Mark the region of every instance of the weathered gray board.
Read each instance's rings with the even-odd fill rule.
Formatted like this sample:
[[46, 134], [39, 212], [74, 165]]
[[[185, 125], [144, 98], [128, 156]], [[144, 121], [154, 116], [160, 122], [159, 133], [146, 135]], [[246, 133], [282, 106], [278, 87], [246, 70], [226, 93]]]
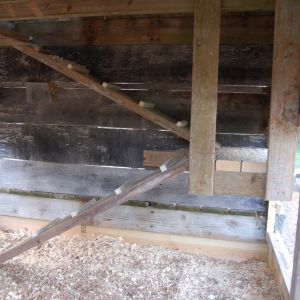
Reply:
[[[165, 151], [174, 150], [188, 147], [188, 143], [178, 138], [171, 132], [158, 130], [137, 130], [117, 128], [98, 128], [98, 126], [74, 126], [52, 125], [10, 124], [0, 124], [0, 158], [6, 158], [27, 159], [51, 162], [72, 163], [133, 167], [143, 167], [143, 150]], [[217, 134], [217, 141], [224, 147], [228, 146], [239, 147], [251, 147], [266, 148], [266, 143], [265, 136], [259, 135]]]
[[[51, 50], [58, 55], [87, 66], [93, 76], [105, 81], [141, 83], [178, 83], [191, 82], [192, 60], [192, 45], [134, 45], [124, 46], [94, 46], [72, 47], [52, 47]], [[272, 51], [272, 45], [265, 45], [261, 46], [255, 45], [222, 45], [220, 51], [219, 84], [248, 84], [269, 85], [271, 81]], [[25, 82], [32, 81], [67, 80], [62, 75], [57, 73], [35, 61], [25, 56], [20, 54], [14, 49], [4, 48], [0, 50], [0, 81], [21, 81]], [[99, 59], [95, 64], [95, 58]]]
[[[101, 197], [106, 196], [129, 179], [133, 179], [143, 177], [148, 171], [141, 169], [95, 166], [89, 165], [48, 163], [42, 162], [2, 159], [0, 162], [0, 189], [7, 189], [31, 192], [36, 192], [40, 191], [48, 193], [53, 193], [52, 197], [58, 197], [59, 193], [64, 194], [77, 195], [83, 198], [94, 196]], [[137, 200], [187, 206], [200, 208], [221, 210], [228, 213], [233, 212], [248, 212], [264, 214], [266, 210], [264, 200], [257, 198], [225, 196], [216, 196], [212, 197], [194, 196], [188, 195], [188, 176], [185, 174], [178, 177], [174, 180], [152, 190], [140, 196]]]
[[[104, 227], [137, 230], [171, 234], [226, 239], [244, 241], [263, 241], [265, 238], [265, 225], [266, 221], [265, 217], [260, 217], [232, 215], [226, 215], [196, 212], [173, 210], [157, 209], [150, 207], [145, 208], [141, 207], [125, 206], [119, 206], [100, 215], [95, 218], [94, 224]], [[64, 217], [80, 207], [82, 203], [77, 200], [67, 200], [4, 194], [0, 194], [0, 215], [46, 220], [51, 220]]]

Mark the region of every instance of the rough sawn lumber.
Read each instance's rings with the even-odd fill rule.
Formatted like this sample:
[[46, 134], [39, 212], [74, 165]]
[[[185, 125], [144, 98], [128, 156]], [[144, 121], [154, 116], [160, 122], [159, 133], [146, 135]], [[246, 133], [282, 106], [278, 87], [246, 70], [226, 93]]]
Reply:
[[170, 130], [180, 137], [188, 141], [190, 138], [190, 131], [188, 128], [176, 126], [177, 121], [152, 108], [151, 109], [142, 107], [139, 106], [139, 102], [117, 90], [109, 87], [105, 87], [95, 78], [84, 73], [84, 74], [76, 70], [68, 68], [69, 62], [67, 63], [62, 59], [43, 53], [43, 50], [39, 47], [33, 44], [18, 38], [17, 34], [15, 32], [4, 29], [0, 29], [0, 38], [6, 38], [10, 41], [10, 45], [14, 48], [46, 65], [72, 79], [110, 99], [143, 117], [159, 125], [162, 127]]
[[188, 167], [188, 160], [183, 158], [164, 172], [157, 171], [137, 181], [125, 190], [117, 195], [114, 193], [97, 201], [93, 200], [90, 201], [79, 210], [62, 219], [56, 219], [25, 240], [14, 246], [3, 251], [0, 255], [0, 264], [52, 238], [53, 237], [58, 235], [79, 224], [86, 223], [90, 221], [98, 214], [121, 204], [137, 195], [150, 190], [156, 186], [177, 176], [186, 171]]

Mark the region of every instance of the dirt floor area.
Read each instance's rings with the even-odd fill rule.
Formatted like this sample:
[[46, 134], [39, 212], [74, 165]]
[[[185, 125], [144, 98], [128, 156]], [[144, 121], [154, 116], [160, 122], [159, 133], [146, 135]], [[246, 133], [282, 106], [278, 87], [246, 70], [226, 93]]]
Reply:
[[[219, 300], [223, 299], [248, 300], [266, 300], [281, 299], [277, 290], [275, 281], [265, 262], [251, 261], [240, 263], [222, 261], [195, 254], [190, 254], [149, 245], [145, 246], [132, 245], [124, 242], [121, 238], [102, 237], [98, 236], [89, 238], [78, 236], [73, 237], [57, 237], [46, 243], [38, 249], [31, 250], [24, 254], [0, 266], [0, 299], [101, 299], [105, 300], [132, 299], [197, 299]], [[0, 244], [2, 249], [20, 239], [28, 233], [24, 231], [0, 232]]]

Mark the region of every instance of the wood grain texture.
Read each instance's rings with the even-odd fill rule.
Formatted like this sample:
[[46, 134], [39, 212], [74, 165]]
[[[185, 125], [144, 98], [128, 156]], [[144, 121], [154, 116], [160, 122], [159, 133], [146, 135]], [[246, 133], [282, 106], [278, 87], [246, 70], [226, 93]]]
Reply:
[[[116, 228], [170, 234], [185, 235], [199, 237], [221, 238], [228, 240], [255, 241], [263, 241], [266, 221], [265, 217], [251, 216], [227, 215], [176, 210], [158, 209], [154, 207], [144, 207], [124, 206], [122, 205], [95, 217], [93, 224], [103, 227], [110, 228]], [[77, 200], [71, 200], [57, 199], [0, 194], [0, 201], [1, 215], [6, 216], [27, 218], [41, 220], [53, 220], [56, 218], [63, 218], [74, 211], [79, 209], [83, 203]]]
[[295, 0], [285, 0], [281, 1], [277, 1], [275, 20], [275, 33], [272, 84], [271, 107], [270, 118], [269, 137], [268, 177], [267, 182], [266, 200], [271, 201], [288, 201], [292, 200], [294, 177], [294, 172], [295, 156], [297, 141], [297, 132], [299, 109], [300, 85], [300, 9], [299, 2]]
[[[247, 261], [250, 259], [256, 259], [266, 261], [267, 253], [267, 245], [264, 243], [254, 243], [234, 241], [217, 240], [210, 238], [201, 238], [186, 236], [182, 236], [167, 234], [162, 234], [150, 232], [129, 230], [110, 228], [106, 228], [95, 226], [90, 226], [86, 225], [84, 233], [81, 229], [81, 226], [76, 226], [63, 234], [74, 235], [80, 234], [89, 236], [92, 235], [123, 237], [125, 241], [133, 244], [148, 245], [149, 243], [163, 247], [179, 250], [190, 253], [195, 253], [221, 259], [240, 262]], [[47, 221], [43, 221], [30, 219], [2, 216], [0, 219], [0, 228], [6, 230], [16, 230], [21, 228], [25, 228], [31, 231], [37, 230], [48, 223]]]
[[291, 300], [294, 300], [299, 299], [300, 295], [300, 217], [299, 219], [300, 213], [300, 207], [299, 205], [298, 211], [298, 215], [297, 226], [295, 242], [294, 250], [293, 267], [291, 282], [290, 297]]
[[[111, 83], [120, 83], [139, 84], [145, 84], [147, 89], [152, 89], [158, 86], [166, 89], [170, 84], [174, 85], [169, 89], [175, 90], [182, 89], [182, 86], [187, 85], [189, 90], [191, 89], [192, 65], [192, 45], [152, 45], [115, 45], [112, 46], [51, 47], [50, 50], [57, 55], [78, 63], [87, 67], [92, 75]], [[221, 45], [220, 52], [219, 85], [239, 85], [270, 86], [271, 80], [272, 54], [272, 45], [239, 45]], [[66, 77], [33, 59], [11, 48], [0, 48], [0, 64], [1, 68], [0, 81], [12, 82], [53, 81], [68, 81]], [[100, 57], [96, 62], [93, 57]]]
[[[193, 16], [173, 16], [163, 17], [115, 18], [92, 18], [77, 20], [66, 20], [57, 22], [45, 21], [16, 23], [15, 29], [21, 36], [25, 37], [32, 36], [36, 44], [43, 46], [49, 46], [66, 45], [70, 46], [89, 45], [107, 45], [169, 44], [192, 44], [193, 36]], [[220, 43], [225, 44], [245, 43], [248, 44], [273, 44], [273, 33], [274, 19], [273, 15], [242, 15], [226, 15], [221, 17], [221, 30]], [[6, 39], [0, 39], [0, 46], [9, 46]]]
[[[31, 191], [40, 191], [54, 193], [76, 194], [86, 196], [106, 196], [108, 192], [117, 188], [122, 185], [124, 178], [138, 178], [150, 172], [145, 170], [122, 168], [116, 168], [95, 166], [66, 164], [46, 163], [29, 161], [2, 159], [0, 162], [0, 187], [6, 189], [15, 189]], [[265, 175], [252, 173], [216, 172], [216, 183], [214, 193], [220, 195], [233, 195], [249, 197], [262, 197], [265, 192]], [[202, 199], [200, 198], [189, 198], [187, 194], [188, 181], [187, 183], [188, 174], [181, 175], [170, 185], [154, 190], [153, 194], [148, 195], [151, 199], [172, 199], [176, 200], [175, 194], [178, 193], [178, 199], [181, 198], [186, 204], [191, 199]], [[147, 200], [147, 196], [142, 196], [142, 198]]]
[[[106, 127], [145, 129], [159, 129], [159, 126], [142, 118], [136, 114], [96, 93], [86, 88], [75, 87], [71, 84], [55, 82], [55, 96], [52, 104], [47, 92], [44, 97], [40, 93], [35, 93], [36, 97], [32, 104], [25, 101], [26, 96], [25, 93], [24, 85], [13, 85], [13, 83], [7, 83], [5, 88], [0, 88], [0, 122], [7, 123], [17, 123], [71, 125], [90, 125]], [[222, 133], [232, 133], [263, 134], [268, 123], [269, 113], [269, 95], [265, 94], [219, 93], [218, 98], [217, 125], [217, 132]], [[143, 99], [148, 102], [154, 103], [158, 110], [178, 120], [182, 119], [185, 120], [190, 120], [191, 95], [191, 91], [177, 91], [157, 89], [158, 90], [143, 90], [142, 85], [139, 90], [130, 90], [130, 85], [123, 91], [135, 99]], [[41, 83], [35, 82], [35, 85], [43, 85], [49, 90], [45, 82]]]
[[216, 124], [217, 114], [217, 95], [219, 55], [221, 4], [220, 0], [195, 0], [194, 27], [193, 60], [192, 95], [191, 122], [190, 147], [190, 155], [189, 192], [193, 194], [213, 195], [214, 177]]
[[[146, 1], [144, 0], [138, 0], [130, 2], [123, 0], [115, 2], [102, 0], [72, 1], [72, 3], [61, 2], [60, 0], [52, 0], [51, 2], [44, 0], [34, 0], [35, 5], [34, 8], [26, 1], [8, 4], [0, 4], [0, 20], [20, 20], [43, 19], [66, 17], [101, 16], [124, 15], [160, 14], [185, 13], [193, 14], [194, 0], [188, 0], [184, 1], [178, 0], [167, 0], [162, 2], [157, 0]], [[270, 11], [274, 10], [274, 0], [261, 1], [259, 0], [246, 0], [242, 1], [236, 0], [225, 0], [222, 4], [222, 9], [225, 11]]]
[[0, 264], [32, 248], [37, 246], [46, 241], [70, 229], [77, 225], [88, 222], [94, 218], [98, 214], [118, 206], [135, 196], [136, 196], [152, 189], [156, 186], [162, 183], [172, 179], [185, 172], [188, 165], [188, 160], [184, 159], [176, 162], [174, 165], [164, 172], [153, 172], [147, 176], [143, 177], [132, 183], [132, 185], [117, 195], [113, 193], [106, 197], [100, 200], [87, 203], [81, 210], [77, 211], [75, 215], [69, 215], [62, 219], [56, 219], [47, 226], [42, 228], [32, 236], [24, 239], [6, 250], [5, 248], [0, 255]]
[[72, 69], [69, 69], [64, 61], [59, 59], [54, 59], [54, 57], [35, 50], [35, 45], [30, 43], [22, 45], [13, 46], [14, 41], [19, 41], [19, 39], [14, 36], [15, 32], [7, 30], [1, 30], [0, 35], [9, 38], [13, 47], [23, 53], [35, 59], [62, 74], [88, 87], [96, 92], [125, 107], [129, 110], [134, 112], [164, 128], [171, 130], [178, 136], [188, 141], [190, 138], [190, 133], [188, 128], [178, 127], [176, 125], [176, 121], [168, 116], [154, 109], [148, 109], [139, 106], [136, 100], [119, 91], [112, 88], [106, 88], [95, 78]]

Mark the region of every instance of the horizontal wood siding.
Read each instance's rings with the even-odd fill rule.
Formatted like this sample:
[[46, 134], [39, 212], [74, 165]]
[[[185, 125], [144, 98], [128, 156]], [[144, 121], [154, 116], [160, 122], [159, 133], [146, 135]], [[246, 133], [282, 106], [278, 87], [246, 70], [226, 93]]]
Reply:
[[[119, 206], [95, 217], [93, 224], [103, 227], [128, 229], [133, 230], [182, 235], [201, 237], [218, 238], [231, 240], [250, 241], [263, 241], [265, 233], [265, 217], [261, 217], [215, 214], [184, 211], [159, 209], [151, 207], [146, 208], [129, 206]], [[16, 195], [12, 195], [0, 194], [0, 207], [2, 216], [20, 217], [43, 220], [52, 220], [56, 218], [62, 218], [79, 208], [83, 204], [79, 201], [73, 200], [52, 199], [37, 197], [28, 197]]]
[[[171, 46], [165, 45], [120, 45], [116, 46], [93, 46], [71, 47], [51, 47], [49, 49], [58, 55], [86, 66], [90, 71], [93, 76], [107, 82], [145, 83], [153, 85], [159, 83], [163, 85], [170, 83], [174, 83], [178, 84], [187, 83], [191, 84], [192, 62], [192, 45], [175, 45]], [[272, 45], [221, 45], [220, 50], [219, 84], [235, 84], [270, 85], [271, 79], [272, 53]], [[0, 81], [37, 81], [66, 80], [66, 78], [47, 67], [28, 57], [20, 54], [15, 50], [8, 48], [0, 48], [0, 64], [1, 70], [0, 77]]]
[[[44, 22], [38, 21], [16, 23], [15, 29], [21, 36], [26, 38], [32, 36], [35, 43], [45, 46], [70, 45], [68, 46], [90, 45], [152, 44], [191, 44], [193, 37], [193, 16], [172, 16], [162, 17], [116, 18], [92, 18], [76, 20], [66, 20], [57, 22], [45, 21]], [[273, 15], [244, 15], [224, 15], [221, 19], [221, 44], [245, 43], [250, 44], [273, 44], [273, 35], [274, 19]], [[0, 39], [0, 46], [4, 46], [9, 45], [5, 39]]]

